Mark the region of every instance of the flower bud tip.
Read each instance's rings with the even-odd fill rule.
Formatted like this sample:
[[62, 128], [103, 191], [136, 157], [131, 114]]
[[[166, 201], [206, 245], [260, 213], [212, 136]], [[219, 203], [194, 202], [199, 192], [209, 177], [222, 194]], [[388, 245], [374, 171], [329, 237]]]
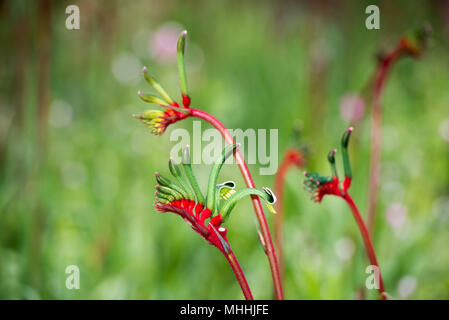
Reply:
[[137, 93], [138, 96], [141, 97], [142, 97], [143, 94], [142, 91], [139, 90]]
[[145, 73], [147, 72], [147, 68], [145, 65], [142, 69], [142, 72]]

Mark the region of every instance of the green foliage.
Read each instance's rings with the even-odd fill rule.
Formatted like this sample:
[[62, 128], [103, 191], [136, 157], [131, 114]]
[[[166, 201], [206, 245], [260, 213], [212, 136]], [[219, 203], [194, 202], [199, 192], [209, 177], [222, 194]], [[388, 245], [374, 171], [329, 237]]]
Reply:
[[[170, 61], [148, 53], [149, 40], [165, 23], [175, 21], [189, 31], [185, 60], [191, 103], [218, 117], [228, 128], [279, 128], [279, 158], [283, 154], [297, 117], [304, 122], [304, 137], [311, 146], [306, 170], [324, 172], [330, 170], [324, 154], [339, 142], [340, 133], [350, 125], [340, 116], [340, 98], [348, 92], [362, 92], [376, 68], [375, 52], [392, 47], [403, 34], [429, 20], [434, 30], [434, 44], [421, 60], [403, 59], [392, 69], [383, 100], [384, 135], [382, 157], [382, 183], [374, 241], [387, 292], [397, 299], [416, 281], [408, 298], [449, 298], [449, 218], [449, 147], [438, 131], [443, 120], [448, 118], [449, 84], [447, 27], [435, 2], [418, 2], [411, 6], [408, 1], [381, 2], [381, 30], [375, 31], [364, 28], [364, 2], [345, 3], [345, 7], [324, 7], [278, 1], [201, 1], [150, 2], [142, 1], [123, 2], [119, 1], [80, 2], [81, 30], [67, 31], [63, 3], [53, 1], [51, 27], [51, 68], [49, 72], [49, 123], [45, 145], [38, 141], [39, 120], [40, 78], [37, 7], [7, 0], [9, 11], [0, 21], [2, 62], [0, 91], [0, 299], [241, 299], [241, 292], [224, 258], [174, 215], [158, 214], [153, 210], [154, 172], [165, 166], [172, 145], [169, 134], [179, 126], [192, 130], [190, 119], [172, 125], [160, 138], [151, 134], [130, 116], [147, 108], [135, 92], [146, 87], [140, 69], [146, 64], [172, 95], [180, 91], [176, 73], [176, 51]], [[302, 172], [291, 172], [287, 179], [284, 205], [285, 213], [286, 298], [310, 299], [350, 299], [365, 284], [367, 259], [355, 224], [345, 204], [330, 196], [317, 206], [302, 189]], [[236, 206], [228, 225], [228, 237], [256, 298], [272, 299], [271, 278], [263, 249], [259, 242], [249, 197]], [[370, 120], [366, 115], [352, 138], [350, 152], [353, 179], [351, 194], [364, 214], [366, 205], [370, 134]], [[67, 265], [79, 265], [81, 290], [65, 289]], [[235, 180], [236, 186], [245, 186], [236, 165], [222, 167], [220, 181]], [[191, 164], [201, 187], [206, 185], [210, 167]], [[257, 187], [273, 185], [274, 176], [257, 176], [258, 166], [250, 165]], [[28, 19], [26, 41], [20, 42], [23, 14]], [[397, 210], [405, 219], [400, 227], [391, 226]], [[117, 73], [130, 71], [130, 79], [117, 80]], [[24, 122], [17, 122], [20, 104]], [[368, 292], [368, 298], [376, 298], [376, 292]], [[20, 66], [26, 69], [21, 81]], [[270, 224], [273, 216], [265, 209]]]

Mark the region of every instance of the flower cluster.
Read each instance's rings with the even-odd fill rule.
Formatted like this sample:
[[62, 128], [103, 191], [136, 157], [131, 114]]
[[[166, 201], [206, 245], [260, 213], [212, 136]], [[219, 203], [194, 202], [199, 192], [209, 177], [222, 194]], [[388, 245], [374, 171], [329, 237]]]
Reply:
[[[222, 226], [239, 200], [246, 196], [253, 195], [257, 195], [265, 201], [270, 211], [275, 212], [272, 206], [276, 201], [276, 197], [268, 187], [261, 190], [250, 188], [246, 188], [236, 191], [234, 182], [228, 181], [217, 185], [218, 175], [226, 159], [234, 153], [238, 145], [234, 144], [224, 148], [220, 158], [215, 163], [210, 173], [206, 198], [202, 194], [190, 164], [190, 151], [188, 145], [183, 149], [182, 166], [175, 164], [172, 158], [169, 161], [169, 166], [170, 172], [176, 181], [172, 181], [156, 172], [156, 182], [157, 180], [155, 207], [158, 212], [171, 212], [177, 214], [190, 224], [193, 230], [200, 234], [206, 241], [219, 249], [223, 254], [230, 254], [230, 247], [226, 237], [227, 229]], [[181, 166], [184, 170], [184, 176], [182, 173]]]
[[178, 68], [180, 80], [182, 103], [182, 107], [168, 95], [164, 89], [148, 72], [146, 67], [143, 68], [143, 72], [146, 82], [156, 90], [162, 98], [161, 98], [139, 91], [138, 95], [144, 102], [157, 104], [164, 108], [164, 111], [156, 110], [148, 110], [140, 114], [132, 115], [136, 118], [141, 120], [151, 131], [154, 135], [162, 135], [169, 125], [190, 116], [190, 111], [189, 109], [191, 100], [188, 94], [186, 75], [184, 61], [185, 39], [188, 32], [184, 31], [179, 38], [177, 46], [178, 64]]
[[425, 50], [429, 47], [431, 32], [432, 34], [432, 29], [429, 24], [425, 24], [420, 28], [401, 38], [398, 45], [399, 50], [403, 50], [403, 52], [411, 56], [416, 58], [421, 56]]
[[331, 166], [332, 172], [332, 176], [323, 176], [318, 173], [311, 173], [305, 172], [306, 179], [304, 180], [305, 188], [308, 191], [312, 194], [312, 199], [316, 202], [320, 203], [325, 195], [333, 195], [343, 197], [351, 185], [352, 178], [352, 174], [347, 150], [350, 136], [354, 128], [351, 127], [346, 130], [341, 139], [342, 155], [345, 179], [341, 185], [337, 172], [335, 161], [336, 150], [334, 149], [329, 152], [328, 156], [328, 160]]

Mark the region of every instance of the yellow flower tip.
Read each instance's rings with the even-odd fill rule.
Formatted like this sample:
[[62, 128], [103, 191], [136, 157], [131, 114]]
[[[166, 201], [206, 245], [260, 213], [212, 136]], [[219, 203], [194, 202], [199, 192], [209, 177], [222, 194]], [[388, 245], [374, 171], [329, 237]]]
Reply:
[[220, 197], [223, 199], [228, 200], [236, 191], [234, 189], [228, 188], [222, 188], [220, 191]]
[[267, 203], [266, 205], [269, 210], [272, 214], [276, 214], [277, 212], [275, 210], [273, 205]]
[[142, 117], [146, 120], [155, 120], [162, 119], [164, 116], [164, 112], [159, 110], [148, 110], [144, 112], [143, 111]]

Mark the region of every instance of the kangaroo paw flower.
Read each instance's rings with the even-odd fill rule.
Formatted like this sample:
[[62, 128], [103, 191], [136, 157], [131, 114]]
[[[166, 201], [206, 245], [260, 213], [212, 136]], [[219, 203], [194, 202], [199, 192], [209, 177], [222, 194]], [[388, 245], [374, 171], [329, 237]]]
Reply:
[[190, 165], [190, 151], [188, 145], [183, 151], [183, 161], [182, 166], [175, 164], [172, 158], [169, 161], [169, 170], [174, 179], [173, 181], [158, 173], [155, 174], [157, 182], [154, 207], [159, 212], [171, 212], [179, 215], [199, 234], [209, 243], [217, 248], [226, 255], [230, 254], [230, 246], [226, 237], [227, 229], [222, 225], [238, 201], [247, 195], [257, 195], [265, 200], [270, 211], [274, 211], [272, 206], [276, 201], [276, 197], [270, 189], [264, 187], [262, 190], [247, 188], [235, 192], [235, 183], [232, 181], [227, 181], [221, 184], [216, 184], [219, 173], [226, 159], [233, 154], [238, 145], [234, 144], [224, 148], [221, 156], [217, 160], [210, 173], [209, 183], [207, 197], [203, 196], [197, 182]]
[[150, 128], [152, 133], [156, 135], [162, 135], [169, 125], [191, 116], [190, 112], [188, 112], [191, 101], [191, 99], [188, 93], [187, 82], [184, 59], [185, 41], [187, 32], [185, 30], [179, 38], [177, 47], [178, 55], [178, 69], [180, 80], [182, 104], [183, 108], [180, 107], [179, 103], [173, 100], [162, 86], [157, 82], [155, 78], [149, 74], [146, 67], [143, 68], [143, 73], [145, 81], [163, 98], [159, 98], [153, 95], [143, 93], [139, 90], [138, 95], [144, 102], [157, 104], [165, 109], [165, 111], [149, 110], [139, 115], [133, 115]]
[[349, 127], [344, 133], [341, 140], [342, 156], [345, 177], [341, 186], [337, 171], [335, 160], [336, 149], [331, 150], [328, 154], [328, 161], [331, 167], [332, 176], [324, 176], [317, 173], [311, 173], [305, 172], [306, 179], [304, 181], [305, 189], [312, 194], [312, 199], [316, 202], [320, 203], [325, 195], [333, 195], [343, 197], [351, 185], [352, 175], [350, 163], [347, 149], [349, 141], [353, 128]]

